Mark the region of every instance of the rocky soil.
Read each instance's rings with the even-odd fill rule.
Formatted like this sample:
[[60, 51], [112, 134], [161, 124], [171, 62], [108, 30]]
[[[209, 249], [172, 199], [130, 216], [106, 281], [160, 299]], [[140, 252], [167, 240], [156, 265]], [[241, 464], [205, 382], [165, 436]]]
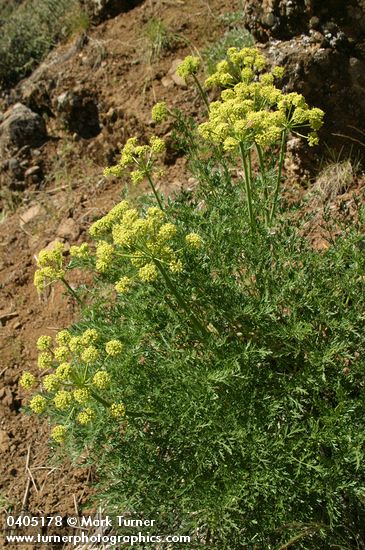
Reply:
[[[195, 92], [175, 75], [176, 60], [205, 47], [221, 36], [228, 27], [222, 15], [240, 10], [240, 0], [151, 0], [127, 2], [120, 12], [121, 3], [108, 0], [93, 2], [84, 0], [94, 25], [91, 29], [55, 49], [35, 72], [0, 99], [0, 201], [3, 213], [0, 224], [0, 343], [2, 354], [0, 370], [0, 507], [2, 512], [28, 510], [35, 514], [66, 514], [92, 508], [93, 471], [86, 466], [87, 456], [76, 458], [73, 466], [59, 452], [50, 460], [47, 425], [23, 414], [20, 410], [28, 398], [17, 386], [23, 369], [36, 372], [35, 339], [42, 334], [52, 334], [77, 318], [77, 310], [56, 285], [45, 297], [39, 298], [33, 286], [36, 252], [58, 239], [71, 245], [82, 242], [91, 221], [102, 214], [118, 199], [121, 189], [128, 182], [107, 180], [102, 176], [103, 168], [114, 162], [124, 141], [133, 135], [143, 137], [157, 131], [168, 137], [170, 127], [155, 128], [149, 113], [155, 101], [164, 101], [195, 114], [199, 114], [200, 104]], [[359, 2], [275, 1], [246, 0], [244, 7], [245, 23], [273, 61], [288, 67], [283, 86], [304, 93], [312, 104], [323, 108], [327, 114], [323, 138], [339, 153], [344, 144], [362, 156], [365, 139], [358, 130], [365, 127], [364, 89], [365, 85], [365, 12]], [[331, 200], [333, 209], [351, 204], [353, 191], [359, 194], [364, 187], [363, 178], [357, 178], [351, 163], [344, 172], [330, 172], [318, 183], [326, 201]], [[313, 169], [319, 155], [303, 157], [300, 144], [293, 140], [286, 167], [292, 183], [289, 194], [294, 200], [306, 192], [298, 182], [297, 175]], [[189, 178], [183, 158], [168, 153], [161, 190], [170, 193], [195, 183]], [[151, 18], [162, 20], [171, 34], [170, 47], [156, 57], [144, 31]], [[312, 239], [320, 246], [322, 242], [316, 233]], [[143, 188], [130, 190], [132, 194], [143, 192]], [[341, 139], [334, 134], [348, 135]]]

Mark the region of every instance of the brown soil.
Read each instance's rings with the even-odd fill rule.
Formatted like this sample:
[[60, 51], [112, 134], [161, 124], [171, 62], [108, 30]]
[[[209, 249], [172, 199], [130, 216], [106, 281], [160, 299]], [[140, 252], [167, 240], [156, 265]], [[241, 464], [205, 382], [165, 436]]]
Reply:
[[[239, 1], [217, 0], [162, 0], [157, 2], [148, 1], [129, 12], [107, 21], [88, 31], [89, 40], [80, 52], [67, 56], [73, 44], [61, 45], [42, 66], [47, 68], [37, 85], [54, 80], [53, 99], [68, 90], [78, 87], [89, 90], [97, 99], [103, 131], [95, 138], [83, 139], [66, 131], [58, 117], [48, 119], [47, 126], [50, 139], [40, 150], [46, 179], [42, 188], [29, 186], [21, 195], [22, 204], [13, 213], [9, 212], [0, 224], [0, 286], [0, 343], [2, 354], [0, 369], [0, 508], [2, 513], [19, 514], [22, 510], [33, 515], [65, 515], [83, 511], [92, 491], [93, 471], [83, 465], [84, 457], [78, 457], [73, 465], [58, 452], [51, 460], [48, 423], [26, 415], [21, 410], [27, 399], [27, 394], [17, 387], [23, 369], [37, 373], [35, 342], [40, 334], [53, 334], [77, 318], [77, 310], [59, 287], [53, 287], [48, 296], [39, 298], [33, 285], [36, 253], [56, 239], [75, 244], [81, 242], [91, 221], [103, 213], [118, 199], [121, 188], [126, 182], [105, 180], [102, 175], [103, 168], [114, 161], [121, 145], [132, 135], [144, 136], [153, 133], [150, 111], [155, 102], [165, 100], [171, 105], [196, 113], [200, 105], [195, 90], [177, 85], [167, 76], [173, 61], [208, 45], [225, 30], [218, 15], [239, 9]], [[176, 40], [174, 47], [150, 63], [148, 44], [141, 31], [152, 16], [163, 21], [174, 34], [183, 37], [184, 41]], [[188, 180], [183, 159], [168, 159], [161, 189], [170, 193], [187, 184]], [[27, 81], [17, 88], [27, 89]], [[141, 188], [131, 193], [143, 192]]]

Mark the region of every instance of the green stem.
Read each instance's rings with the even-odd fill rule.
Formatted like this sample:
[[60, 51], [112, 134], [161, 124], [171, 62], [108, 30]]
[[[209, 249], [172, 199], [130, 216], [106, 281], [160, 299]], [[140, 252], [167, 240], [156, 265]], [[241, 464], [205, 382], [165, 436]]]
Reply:
[[258, 154], [260, 170], [264, 186], [264, 190], [265, 210], [265, 220], [267, 226], [269, 222], [269, 214], [268, 193], [267, 184], [266, 173], [265, 162], [263, 152], [261, 146], [256, 143], [256, 149]]
[[83, 305], [82, 302], [75, 292], [66, 280], [63, 277], [60, 279], [65, 286], [68, 291], [81, 307]]
[[204, 91], [200, 83], [195, 74], [192, 75], [192, 76], [202, 98], [204, 102], [208, 112], [209, 112], [209, 104], [206, 93]]
[[240, 144], [240, 149], [241, 157], [243, 165], [245, 177], [245, 185], [246, 197], [249, 215], [251, 228], [252, 232], [254, 229], [255, 223], [253, 211], [252, 201], [251, 186], [251, 182], [249, 178], [249, 170], [247, 162], [246, 156], [242, 142]]
[[277, 202], [281, 184], [282, 170], [284, 161], [287, 130], [283, 130], [282, 135], [280, 149], [279, 161], [278, 170], [278, 175], [276, 185], [272, 206], [269, 222], [271, 224], [274, 218], [276, 211]]
[[181, 308], [185, 311], [191, 321], [193, 326], [195, 330], [199, 333], [205, 338], [209, 336], [209, 334], [207, 330], [199, 319], [195, 315], [191, 310], [173, 283], [169, 275], [162, 265], [158, 259], [154, 259], [154, 263], [159, 270], [165, 281], [168, 287], [176, 299]]
[[109, 409], [111, 405], [111, 403], [106, 400], [92, 390], [90, 390], [90, 393], [93, 398], [100, 403], [105, 407]]
[[163, 210], [163, 206], [161, 201], [159, 197], [152, 179], [149, 173], [150, 172], [146, 172], [146, 176], [152, 189], [152, 190], [157, 201], [160, 209]]

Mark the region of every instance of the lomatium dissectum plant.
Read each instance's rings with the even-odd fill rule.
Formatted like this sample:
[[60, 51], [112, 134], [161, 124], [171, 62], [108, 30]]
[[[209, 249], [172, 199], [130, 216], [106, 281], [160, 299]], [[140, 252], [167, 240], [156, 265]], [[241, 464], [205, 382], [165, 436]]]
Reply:
[[[177, 71], [203, 95], [199, 120], [159, 102], [151, 114], [156, 121], [173, 118], [170, 146], [187, 155], [187, 165], [198, 183], [166, 201], [154, 185], [164, 147], [162, 139], [154, 137], [145, 145], [133, 137], [123, 148], [119, 162], [105, 173], [119, 176], [130, 171], [133, 181], [149, 180], [153, 195], [120, 202], [88, 228], [87, 242], [70, 247], [60, 244], [37, 255], [36, 287], [39, 292], [53, 284], [62, 284], [81, 307], [72, 326], [38, 339], [38, 373], [24, 372], [20, 384], [31, 393], [28, 410], [50, 419], [53, 437], [71, 457], [88, 456], [88, 463], [95, 468], [101, 505], [112, 514], [127, 510], [158, 518], [157, 531], [191, 535], [191, 547], [234, 548], [286, 548], [294, 544], [300, 549], [337, 548], [360, 548], [364, 539], [363, 511], [365, 470], [364, 389], [364, 244], [365, 208], [359, 208], [349, 221], [329, 219], [329, 247], [318, 252], [302, 234], [308, 216], [307, 207], [288, 216], [287, 204], [279, 202], [283, 160], [288, 133], [297, 133], [314, 146], [324, 113], [309, 107], [301, 94], [284, 94], [276, 85], [284, 69], [265, 70], [266, 61], [256, 49], [231, 50], [204, 84], [199, 83], [200, 59], [188, 55]], [[82, 270], [86, 270], [87, 285], [77, 282]], [[210, 103], [212, 85], [217, 88]]]

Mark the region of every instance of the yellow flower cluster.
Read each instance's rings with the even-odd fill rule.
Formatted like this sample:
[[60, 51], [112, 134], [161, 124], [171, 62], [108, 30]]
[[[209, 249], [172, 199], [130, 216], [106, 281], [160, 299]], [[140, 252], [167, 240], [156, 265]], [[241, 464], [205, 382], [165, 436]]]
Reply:
[[186, 78], [197, 73], [200, 65], [200, 61], [199, 57], [188, 55], [177, 68], [176, 70], [176, 74], [182, 78]]
[[32, 373], [25, 371], [20, 379], [19, 384], [25, 389], [31, 389], [36, 383], [36, 379], [34, 375]]
[[123, 350], [123, 345], [119, 340], [115, 339], [108, 341], [105, 346], [106, 352], [108, 356], [114, 357], [120, 355]]
[[[53, 408], [68, 415], [68, 419], [73, 418], [83, 425], [89, 424], [96, 417], [96, 410], [87, 405], [97, 402], [102, 403], [116, 419], [125, 415], [125, 407], [120, 403], [111, 405], [106, 396], [102, 397], [98, 395], [98, 390], [105, 391], [111, 386], [112, 378], [107, 370], [95, 368], [96, 364], [104, 358], [115, 358], [123, 352], [123, 344], [116, 338], [103, 343], [99, 332], [94, 328], [88, 328], [75, 337], [67, 330], [62, 330], [57, 333], [54, 340], [49, 336], [44, 335], [38, 338], [37, 347], [39, 351], [38, 364], [41, 369], [52, 369], [51, 373], [43, 377], [40, 388], [42, 392], [32, 396], [29, 402], [29, 409], [36, 414], [41, 414]], [[36, 377], [32, 373], [24, 371], [19, 381], [19, 385], [25, 389], [30, 389], [37, 385]], [[64, 440], [67, 433], [66, 427], [59, 425], [52, 430], [52, 438], [61, 444]], [[131, 209], [118, 205], [108, 215], [115, 221], [120, 221], [124, 217], [120, 214]], [[172, 233], [170, 228], [165, 237]]]
[[64, 245], [61, 243], [56, 243], [52, 250], [45, 249], [39, 252], [37, 259], [37, 264], [38, 268], [35, 273], [34, 278], [34, 284], [38, 292], [42, 292], [46, 285], [63, 278], [65, 274], [63, 267], [63, 259]]
[[121, 403], [113, 403], [110, 407], [110, 414], [115, 418], [120, 418], [125, 416], [125, 406]]
[[109, 167], [104, 170], [104, 175], [107, 176], [111, 175], [119, 178], [124, 172], [125, 168], [129, 166], [135, 166], [130, 175], [133, 183], [136, 184], [140, 183], [145, 177], [151, 175], [156, 159], [156, 155], [164, 154], [166, 146], [164, 140], [156, 136], [152, 136], [149, 141], [149, 144], [139, 145], [136, 137], [129, 138], [121, 151], [121, 156], [119, 162], [115, 166]]
[[129, 208], [129, 204], [127, 201], [123, 200], [112, 208], [108, 213], [108, 214], [98, 220], [90, 226], [89, 231], [90, 236], [97, 238], [101, 237], [109, 232], [114, 224], [122, 219], [125, 213]]
[[69, 379], [72, 372], [72, 367], [70, 363], [62, 363], [55, 369], [55, 374], [60, 381], [66, 381]]
[[255, 49], [245, 48], [238, 52], [236, 48], [229, 48], [228, 53], [228, 61], [224, 61], [218, 64], [217, 72], [207, 80], [206, 85], [213, 84], [226, 88], [221, 93], [221, 99], [211, 103], [209, 111], [209, 120], [199, 126], [199, 132], [203, 138], [214, 143], [221, 144], [226, 151], [233, 151], [242, 144], [255, 143], [262, 147], [268, 147], [278, 143], [284, 131], [293, 130], [306, 126], [311, 130], [308, 136], [309, 145], [315, 145], [318, 141], [317, 132], [323, 124], [323, 110], [316, 108], [310, 109], [302, 95], [295, 93], [285, 94], [273, 85], [274, 78], [282, 76], [284, 70], [278, 66], [270, 73], [257, 74], [266, 64], [265, 58]]
[[59, 361], [67, 361], [68, 358], [70, 353], [68, 347], [66, 346], [58, 346], [60, 347], [56, 347], [53, 352], [54, 354], [55, 359]]
[[36, 414], [40, 414], [44, 412], [46, 408], [47, 404], [47, 402], [46, 398], [40, 395], [36, 395], [30, 400], [29, 405], [30, 409]]
[[128, 292], [129, 289], [131, 284], [131, 279], [128, 277], [124, 276], [115, 284], [115, 288], [118, 293], [123, 294], [127, 292]]
[[43, 370], [47, 369], [51, 367], [53, 363], [53, 356], [48, 352], [41, 352], [38, 356], [38, 365], [39, 369]]
[[96, 252], [96, 270], [102, 272], [106, 272], [111, 265], [112, 265], [114, 253], [114, 247], [108, 243], [103, 241], [97, 245]]
[[50, 374], [46, 376], [45, 376], [43, 380], [43, 385], [44, 389], [50, 392], [56, 391], [60, 386], [60, 380], [56, 374]]
[[241, 81], [246, 82], [252, 79], [255, 71], [261, 71], [266, 65], [265, 57], [255, 48], [246, 47], [240, 50], [234, 47], [232, 47], [227, 50], [227, 59], [219, 62], [216, 67], [216, 72], [206, 79], [205, 86], [209, 88], [215, 86], [224, 88], [231, 87]]
[[54, 397], [54, 403], [56, 408], [62, 410], [68, 409], [72, 402], [72, 395], [69, 391], [61, 390], [56, 393]]
[[38, 338], [36, 346], [39, 351], [48, 351], [50, 347], [52, 344], [52, 337], [43, 335]]
[[[176, 225], [166, 220], [165, 212], [157, 207], [149, 207], [145, 215], [140, 215], [136, 209], [129, 206], [128, 202], [124, 200], [116, 206], [102, 218], [96, 221], [90, 228], [90, 234], [99, 241], [96, 247], [96, 266], [99, 271], [105, 271], [119, 268], [120, 259], [124, 258], [130, 261], [131, 265], [137, 269], [136, 276], [141, 282], [152, 283], [157, 280], [160, 274], [168, 272], [176, 274], [181, 273], [184, 266], [175, 249], [170, 245], [178, 233]], [[123, 276], [115, 284], [115, 290], [122, 295], [128, 291], [135, 277]], [[186, 246], [196, 250], [202, 246], [204, 240], [196, 233], [190, 233], [185, 240]], [[73, 344], [72, 338], [70, 348], [76, 347]]]
[[86, 425], [90, 423], [94, 419], [95, 415], [95, 413], [92, 409], [88, 407], [79, 413], [77, 417], [78, 422], [82, 425]]
[[191, 233], [187, 235], [186, 234], [185, 240], [188, 246], [194, 249], [198, 249], [202, 247], [203, 243], [203, 240], [199, 234], [195, 233]]
[[73, 391], [73, 396], [75, 400], [76, 401], [80, 404], [84, 404], [88, 402], [90, 400], [91, 396], [90, 391], [86, 388], [78, 388]]
[[94, 346], [90, 346], [86, 348], [85, 348], [81, 355], [82, 360], [88, 365], [93, 364], [98, 360], [99, 354], [98, 350]]
[[168, 117], [169, 113], [167, 106], [165, 102], [160, 102], [156, 104], [153, 106], [151, 114], [153, 120], [158, 123], [164, 121]]
[[[139, 216], [138, 211], [130, 207], [126, 200], [119, 204], [105, 216], [93, 224], [90, 230], [92, 236], [98, 238], [102, 237], [112, 239], [113, 245], [103, 240], [97, 246], [97, 255], [100, 248], [103, 252], [102, 262], [105, 269], [111, 267], [113, 258], [117, 255], [128, 257], [132, 265], [138, 269], [138, 277], [144, 282], [153, 282], [158, 276], [156, 261], [163, 263], [169, 268], [175, 268], [175, 272], [182, 270], [182, 264], [178, 260], [174, 251], [167, 243], [175, 237], [177, 230], [176, 225], [165, 221], [165, 214], [161, 209], [154, 207], [148, 208], [146, 216]], [[117, 292], [124, 293], [128, 291], [132, 281], [131, 277], [123, 276], [117, 282], [115, 286]], [[181, 269], [176, 269], [177, 265]]]
[[94, 376], [93, 379], [93, 383], [97, 388], [102, 390], [107, 388], [110, 384], [111, 380], [111, 378], [110, 374], [105, 371], [97, 371]]
[[66, 330], [65, 329], [58, 332], [55, 338], [57, 344], [62, 345], [67, 345], [69, 342], [71, 338], [71, 334]]
[[70, 255], [71, 257], [80, 258], [86, 258], [88, 257], [90, 252], [88, 243], [83, 243], [79, 246], [75, 246], [75, 245], [70, 247]]
[[67, 429], [65, 426], [61, 425], [57, 425], [52, 429], [51, 434], [52, 439], [58, 443], [61, 444], [63, 443], [67, 434]]
[[81, 341], [84, 346], [88, 346], [92, 344], [94, 344], [98, 341], [99, 337], [98, 331], [95, 329], [86, 329], [88, 330], [84, 331], [81, 337]]

